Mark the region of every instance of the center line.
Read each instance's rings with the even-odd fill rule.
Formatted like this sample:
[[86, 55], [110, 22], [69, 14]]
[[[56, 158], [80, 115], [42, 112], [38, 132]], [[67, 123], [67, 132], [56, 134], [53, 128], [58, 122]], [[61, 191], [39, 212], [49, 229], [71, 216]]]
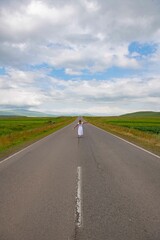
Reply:
[[76, 223], [78, 227], [81, 227], [82, 223], [82, 169], [81, 167], [77, 167], [77, 189], [76, 204]]

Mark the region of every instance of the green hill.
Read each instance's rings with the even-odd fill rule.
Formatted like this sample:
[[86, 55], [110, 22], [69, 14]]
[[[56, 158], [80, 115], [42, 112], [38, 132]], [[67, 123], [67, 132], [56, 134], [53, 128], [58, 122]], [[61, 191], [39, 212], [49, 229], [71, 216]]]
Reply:
[[36, 117], [51, 117], [56, 115], [53, 115], [40, 112], [32, 111], [24, 109], [14, 109], [12, 110], [6, 110], [0, 111], [0, 117], [4, 117], [8, 116], [7, 117], [17, 116], [21, 116]]
[[122, 115], [120, 116], [133, 117], [160, 117], [160, 112], [148, 111], [138, 111], [140, 112], [135, 112]]

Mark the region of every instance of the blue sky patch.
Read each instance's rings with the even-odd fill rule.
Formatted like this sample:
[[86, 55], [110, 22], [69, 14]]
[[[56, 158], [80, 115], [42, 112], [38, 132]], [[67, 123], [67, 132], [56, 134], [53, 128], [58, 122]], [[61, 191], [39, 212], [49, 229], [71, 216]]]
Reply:
[[6, 73], [5, 68], [1, 67], [0, 68], [0, 75], [5, 75]]
[[135, 53], [139, 54], [139, 57], [138, 55], [136, 56], [135, 57], [135, 58], [139, 58], [143, 56], [147, 56], [151, 55], [156, 52], [157, 48], [157, 44], [153, 43], [144, 43], [136, 42], [137, 41], [133, 42], [129, 45], [128, 49], [130, 54], [131, 55]]
[[49, 65], [45, 63], [40, 63], [42, 64], [33, 65], [29, 65], [29, 64], [24, 67], [26, 71], [27, 70], [30, 71], [34, 70], [38, 70], [41, 69], [39, 70], [44, 69], [48, 69], [49, 67]]
[[91, 72], [87, 70], [83, 70], [81, 75], [70, 75], [65, 73], [65, 69], [64, 68], [60, 69], [53, 69], [48, 75], [53, 77], [65, 80], [77, 79], [86, 80], [94, 80], [92, 79], [101, 80], [107, 80], [115, 78], [124, 78], [133, 75], [137, 74], [137, 71], [141, 71], [137, 69], [126, 69], [114, 66], [102, 72], [91, 73]]

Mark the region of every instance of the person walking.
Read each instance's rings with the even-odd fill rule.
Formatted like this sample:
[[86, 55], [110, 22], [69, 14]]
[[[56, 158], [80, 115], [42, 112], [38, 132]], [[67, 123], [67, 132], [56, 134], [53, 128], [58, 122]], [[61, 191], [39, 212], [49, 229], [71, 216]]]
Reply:
[[80, 121], [75, 125], [74, 130], [77, 126], [78, 128], [78, 137], [84, 136], [83, 135], [83, 124], [86, 124], [88, 122], [82, 122], [82, 120], [78, 120]]

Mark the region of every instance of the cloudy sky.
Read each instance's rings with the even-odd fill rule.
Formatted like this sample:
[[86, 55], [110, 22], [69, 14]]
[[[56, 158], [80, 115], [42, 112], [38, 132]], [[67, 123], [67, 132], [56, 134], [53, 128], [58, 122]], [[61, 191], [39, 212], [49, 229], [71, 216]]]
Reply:
[[129, 112], [145, 110], [160, 111], [160, 10], [160, 0], [62, 0], [0, 0], [0, 110], [20, 108], [49, 113], [70, 114], [74, 113], [81, 114], [86, 113], [98, 115], [117, 115]]

